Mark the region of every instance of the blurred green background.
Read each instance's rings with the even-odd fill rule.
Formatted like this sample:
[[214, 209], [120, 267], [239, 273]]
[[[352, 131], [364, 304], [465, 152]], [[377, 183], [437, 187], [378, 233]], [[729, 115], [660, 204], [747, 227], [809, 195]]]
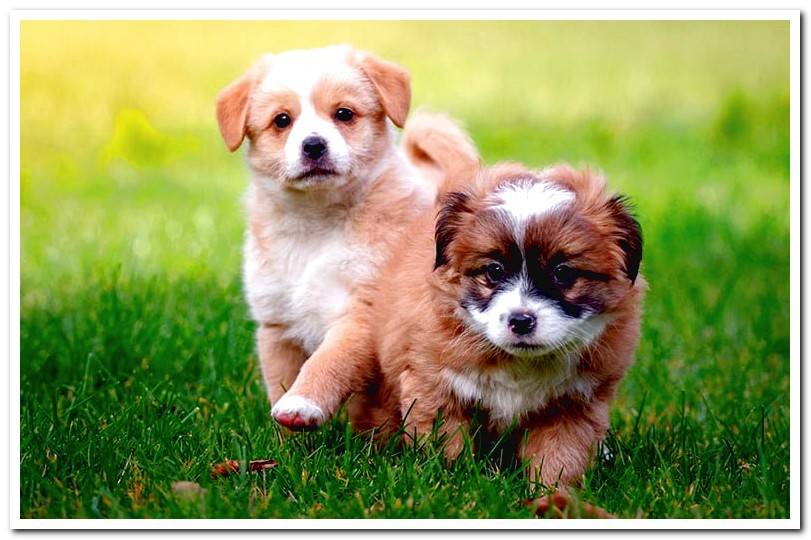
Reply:
[[[651, 285], [638, 361], [625, 381], [613, 414], [612, 459], [597, 466], [584, 486], [584, 495], [625, 517], [787, 517], [788, 509], [789, 22], [746, 21], [261, 22], [249, 21], [25, 21], [21, 31], [21, 407], [21, 504], [23, 516], [354, 516], [520, 517], [526, 481], [506, 478], [496, 491], [464, 484], [449, 471], [392, 450], [344, 483], [335, 451], [351, 456], [364, 446], [338, 422], [323, 432], [283, 441], [268, 419], [239, 278], [246, 172], [242, 156], [228, 154], [219, 136], [212, 107], [216, 93], [265, 52], [345, 42], [370, 50], [407, 68], [412, 74], [414, 107], [446, 111], [466, 124], [487, 162], [516, 159], [538, 167], [562, 160], [603, 169], [612, 185], [634, 199], [646, 238], [643, 270]], [[244, 476], [230, 484], [211, 484], [202, 507], [175, 502], [168, 485], [176, 478], [206, 482], [209, 464], [228, 456], [259, 457], [286, 456], [300, 466], [261, 480]], [[422, 486], [419, 479], [438, 483], [420, 504], [397, 505]], [[484, 466], [474, 476], [494, 482], [500, 473]], [[385, 469], [393, 475], [390, 484], [369, 483]]]

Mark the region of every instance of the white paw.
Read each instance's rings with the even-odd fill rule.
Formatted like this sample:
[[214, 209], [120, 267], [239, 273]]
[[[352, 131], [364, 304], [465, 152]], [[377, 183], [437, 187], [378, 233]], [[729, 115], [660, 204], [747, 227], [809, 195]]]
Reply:
[[279, 423], [289, 428], [298, 430], [318, 427], [326, 421], [326, 415], [322, 409], [310, 399], [301, 396], [285, 394], [272, 406], [271, 413], [274, 419]]

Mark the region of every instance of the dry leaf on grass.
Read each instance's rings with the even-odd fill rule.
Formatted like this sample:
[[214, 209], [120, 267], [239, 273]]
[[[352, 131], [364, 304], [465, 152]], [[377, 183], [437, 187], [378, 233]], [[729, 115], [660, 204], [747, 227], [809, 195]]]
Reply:
[[214, 465], [211, 470], [210, 475], [212, 479], [216, 479], [220, 477], [224, 477], [229, 475], [235, 473], [239, 472], [239, 463], [235, 460], [226, 460], [222, 462]]
[[270, 459], [264, 460], [253, 460], [249, 462], [249, 470], [252, 472], [259, 472], [272, 469], [277, 466], [277, 461]]
[[[240, 467], [239, 462], [235, 460], [226, 460], [213, 466], [210, 474], [212, 479], [215, 479], [228, 476], [240, 472]], [[277, 466], [277, 461], [270, 459], [263, 460], [251, 460], [248, 464], [248, 471], [253, 472], [259, 472], [272, 469]]]

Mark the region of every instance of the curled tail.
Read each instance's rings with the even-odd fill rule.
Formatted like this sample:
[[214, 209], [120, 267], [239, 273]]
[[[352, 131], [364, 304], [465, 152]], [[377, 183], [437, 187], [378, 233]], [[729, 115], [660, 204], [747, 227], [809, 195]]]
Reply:
[[454, 185], [466, 183], [479, 170], [481, 163], [479, 154], [472, 140], [459, 124], [446, 115], [434, 113], [418, 112], [410, 117], [404, 129], [401, 146], [407, 157], [426, 177], [435, 181], [440, 195], [453, 189]]

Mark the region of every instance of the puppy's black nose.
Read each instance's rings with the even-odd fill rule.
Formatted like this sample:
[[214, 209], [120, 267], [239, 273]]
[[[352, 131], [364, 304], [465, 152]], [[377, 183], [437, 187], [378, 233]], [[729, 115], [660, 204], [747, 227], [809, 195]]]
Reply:
[[537, 321], [534, 315], [526, 313], [512, 313], [508, 320], [508, 325], [510, 329], [514, 334], [522, 336], [530, 334], [535, 329]]
[[302, 152], [308, 159], [316, 160], [325, 154], [327, 149], [327, 143], [322, 137], [316, 136], [310, 136], [305, 138], [302, 144]]

